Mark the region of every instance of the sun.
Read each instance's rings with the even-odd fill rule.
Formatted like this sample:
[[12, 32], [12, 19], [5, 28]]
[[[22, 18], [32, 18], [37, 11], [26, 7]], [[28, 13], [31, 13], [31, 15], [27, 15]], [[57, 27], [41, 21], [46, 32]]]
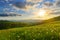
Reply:
[[39, 16], [43, 17], [47, 15], [46, 13], [48, 12], [45, 10], [40, 10], [38, 14], [38, 16]]
[[52, 11], [49, 9], [42, 9], [38, 11], [37, 15], [41, 17], [45, 17], [49, 15]]
[[52, 10], [50, 9], [42, 9], [38, 10], [38, 11], [34, 13], [35, 17], [39, 18], [42, 17], [40, 18], [45, 18], [49, 16], [52, 12]]

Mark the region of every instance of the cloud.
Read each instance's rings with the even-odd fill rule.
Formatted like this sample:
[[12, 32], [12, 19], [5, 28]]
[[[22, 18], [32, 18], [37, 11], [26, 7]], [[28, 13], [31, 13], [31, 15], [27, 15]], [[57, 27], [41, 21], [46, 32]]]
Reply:
[[35, 3], [43, 1], [44, 0], [26, 0], [27, 2], [31, 2]]
[[51, 14], [55, 14], [59, 15], [60, 13], [60, 8], [56, 7], [58, 8], [54, 8], [52, 9], [53, 13]]
[[46, 2], [43, 4], [49, 7], [54, 5], [52, 4], [54, 3], [47, 2]]
[[39, 5], [36, 3], [41, 2], [44, 0], [27, 0], [23, 2], [16, 2], [12, 5], [18, 8], [26, 9], [30, 9], [31, 8], [35, 5]]
[[59, 7], [60, 7], [60, 0], [56, 0], [56, 6]]
[[12, 12], [8, 13], [10, 12], [5, 12], [7, 13], [0, 13], [0, 17], [4, 17], [11, 16], [22, 16], [22, 15]]
[[42, 8], [54, 8], [54, 2], [47, 1], [42, 4]]
[[42, 0], [26, 0], [26, 5], [31, 6], [38, 5], [38, 2], [40, 5], [40, 2], [44, 1]]
[[12, 5], [18, 8], [25, 8], [26, 4], [25, 2], [16, 2]]

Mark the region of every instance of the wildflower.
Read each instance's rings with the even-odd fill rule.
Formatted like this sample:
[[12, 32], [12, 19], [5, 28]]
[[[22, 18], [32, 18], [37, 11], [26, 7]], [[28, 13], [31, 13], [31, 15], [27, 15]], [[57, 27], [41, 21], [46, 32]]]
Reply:
[[51, 30], [51, 32], [54, 32], [54, 30]]
[[48, 34], [48, 32], [45, 33]]
[[59, 34], [60, 36], [60, 33]]
[[20, 40], [22, 39], [17, 39]]
[[10, 38], [10, 35], [9, 36]]
[[51, 39], [55, 38], [53, 37], [52, 35]]
[[27, 33], [25, 30], [25, 35]]
[[34, 38], [33, 40], [35, 40]]
[[20, 38], [19, 34], [17, 37]]

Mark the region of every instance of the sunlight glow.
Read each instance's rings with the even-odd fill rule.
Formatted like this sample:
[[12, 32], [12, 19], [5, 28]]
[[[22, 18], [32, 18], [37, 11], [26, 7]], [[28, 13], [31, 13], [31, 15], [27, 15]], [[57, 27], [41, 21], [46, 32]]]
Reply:
[[42, 17], [46, 16], [46, 12], [47, 14], [46, 10], [39, 10], [41, 11], [37, 14]]
[[52, 11], [49, 9], [41, 9], [39, 10], [37, 15], [41, 17], [45, 17], [49, 15]]

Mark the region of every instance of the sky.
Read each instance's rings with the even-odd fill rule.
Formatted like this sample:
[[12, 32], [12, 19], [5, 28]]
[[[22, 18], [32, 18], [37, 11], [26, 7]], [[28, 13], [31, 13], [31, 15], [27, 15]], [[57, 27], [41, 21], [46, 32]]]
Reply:
[[[29, 19], [36, 18], [35, 15], [38, 13], [37, 11], [43, 8], [45, 8], [50, 9], [55, 11], [48, 16], [55, 16], [60, 15], [59, 13], [60, 11], [60, 0], [0, 0], [0, 20], [17, 20], [26, 19], [31, 18]], [[34, 14], [35, 12], [36, 14]]]

